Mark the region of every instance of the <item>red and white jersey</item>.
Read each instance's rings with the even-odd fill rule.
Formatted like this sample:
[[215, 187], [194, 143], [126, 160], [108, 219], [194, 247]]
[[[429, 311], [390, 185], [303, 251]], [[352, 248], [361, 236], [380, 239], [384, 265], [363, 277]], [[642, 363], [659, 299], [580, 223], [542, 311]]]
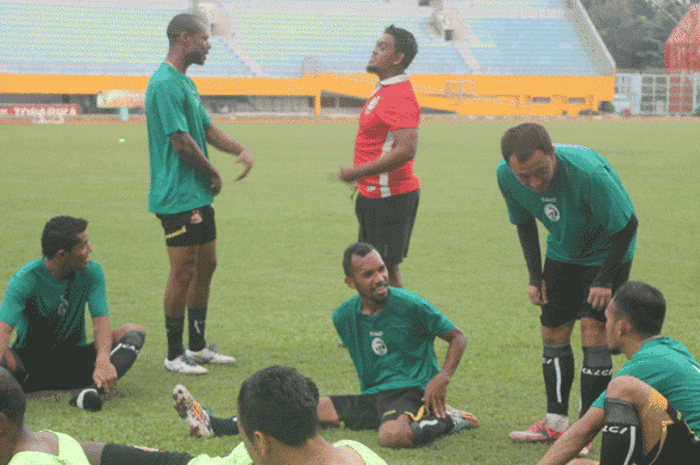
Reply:
[[[400, 129], [415, 129], [419, 127], [420, 110], [411, 84], [407, 75], [402, 74], [380, 82], [372, 95], [363, 108], [360, 116], [358, 133], [356, 139], [354, 157], [354, 166], [360, 166], [383, 156], [395, 146], [392, 131]], [[361, 194], [369, 198], [382, 198], [414, 191], [420, 188], [419, 179], [413, 174], [413, 159], [402, 166], [392, 171], [358, 179], [358, 187]]]

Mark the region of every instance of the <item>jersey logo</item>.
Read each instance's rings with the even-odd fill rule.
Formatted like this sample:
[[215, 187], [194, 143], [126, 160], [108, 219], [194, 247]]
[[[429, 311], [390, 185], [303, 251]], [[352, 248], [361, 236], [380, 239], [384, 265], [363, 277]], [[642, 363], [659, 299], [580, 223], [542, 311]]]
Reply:
[[549, 203], [544, 206], [544, 212], [547, 217], [548, 217], [550, 221], [554, 222], [558, 222], [560, 218], [560, 213], [556, 206], [550, 203]]
[[374, 353], [380, 356], [381, 356], [385, 355], [388, 351], [387, 347], [383, 340], [381, 338], [377, 337], [376, 338], [372, 340], [372, 349]]
[[376, 96], [371, 99], [368, 103], [365, 110], [365, 114], [370, 114], [377, 105], [379, 103], [380, 97], [381, 96]]
[[64, 316], [69, 306], [69, 304], [68, 299], [67, 301], [63, 295], [61, 297], [61, 302], [58, 308], [58, 315], [60, 316]]

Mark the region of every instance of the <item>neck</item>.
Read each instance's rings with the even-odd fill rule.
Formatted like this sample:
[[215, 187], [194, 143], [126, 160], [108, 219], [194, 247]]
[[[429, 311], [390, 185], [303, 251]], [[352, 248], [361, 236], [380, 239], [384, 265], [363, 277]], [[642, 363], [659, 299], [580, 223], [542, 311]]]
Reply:
[[405, 73], [401, 70], [391, 69], [392, 70], [381, 71], [383, 72], [377, 71], [376, 74], [379, 77], [380, 81], [383, 81], [394, 77]]
[[629, 359], [640, 349], [641, 345], [648, 341], [661, 337], [660, 335], [656, 335], [648, 337], [642, 337], [635, 340], [630, 343], [623, 351], [626, 357]]
[[48, 259], [44, 256], [44, 263], [46, 267], [52, 276], [59, 280], [68, 280], [73, 273], [71, 270], [67, 270], [65, 266], [61, 261], [53, 259]]
[[319, 433], [310, 439], [300, 448], [283, 447], [275, 463], [290, 465], [307, 465], [305, 464], [332, 465], [343, 464], [345, 462], [340, 455], [338, 450], [326, 441]]
[[23, 424], [10, 433], [0, 441], [0, 465], [7, 465], [11, 460], [15, 454], [29, 449], [26, 448], [31, 442], [33, 434], [29, 429], [26, 424]]
[[188, 66], [185, 62], [183, 58], [177, 53], [171, 50], [168, 54], [164, 62], [183, 74], [185, 74]]

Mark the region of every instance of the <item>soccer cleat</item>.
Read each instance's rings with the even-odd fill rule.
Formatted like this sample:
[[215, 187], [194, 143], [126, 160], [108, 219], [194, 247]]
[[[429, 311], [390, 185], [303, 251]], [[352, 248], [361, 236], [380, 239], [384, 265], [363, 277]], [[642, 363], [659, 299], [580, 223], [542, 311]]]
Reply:
[[96, 412], [102, 410], [102, 400], [97, 390], [93, 388], [83, 390], [77, 395], [70, 399], [69, 405], [74, 406], [80, 409], [92, 412]]
[[209, 415], [203, 408], [194, 398], [188, 390], [182, 385], [176, 385], [173, 391], [173, 405], [179, 416], [184, 419], [189, 428], [190, 435], [194, 437], [204, 437], [206, 438], [214, 436]]
[[592, 452], [593, 444], [594, 443], [590, 442], [584, 446], [578, 454], [579, 459], [580, 458], [584, 458], [586, 457]]
[[231, 356], [224, 355], [218, 352], [215, 344], [209, 344], [201, 350], [196, 352], [186, 349], [185, 354], [186, 355], [191, 358], [197, 363], [202, 364], [230, 364], [236, 362], [236, 358]]
[[565, 431], [555, 431], [546, 426], [546, 418], [537, 421], [525, 431], [518, 431], [509, 433], [509, 437], [513, 442], [522, 443], [555, 442]]
[[453, 420], [453, 428], [447, 434], [453, 434], [460, 431], [478, 428], [480, 424], [477, 418], [469, 412], [457, 410], [457, 409], [446, 404], [445, 413]]
[[203, 375], [208, 373], [207, 369], [199, 365], [190, 357], [186, 355], [180, 355], [173, 360], [169, 360], [166, 358], [163, 365], [164, 369], [171, 372], [195, 375]]

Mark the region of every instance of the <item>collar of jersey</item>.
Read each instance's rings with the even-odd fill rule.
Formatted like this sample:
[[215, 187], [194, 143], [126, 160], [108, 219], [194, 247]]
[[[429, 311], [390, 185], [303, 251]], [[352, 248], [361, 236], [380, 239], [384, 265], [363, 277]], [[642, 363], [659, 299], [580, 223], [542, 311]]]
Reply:
[[409, 78], [407, 74], [401, 74], [384, 80], [379, 82], [378, 86], [382, 87], [395, 84], [409, 80]]

